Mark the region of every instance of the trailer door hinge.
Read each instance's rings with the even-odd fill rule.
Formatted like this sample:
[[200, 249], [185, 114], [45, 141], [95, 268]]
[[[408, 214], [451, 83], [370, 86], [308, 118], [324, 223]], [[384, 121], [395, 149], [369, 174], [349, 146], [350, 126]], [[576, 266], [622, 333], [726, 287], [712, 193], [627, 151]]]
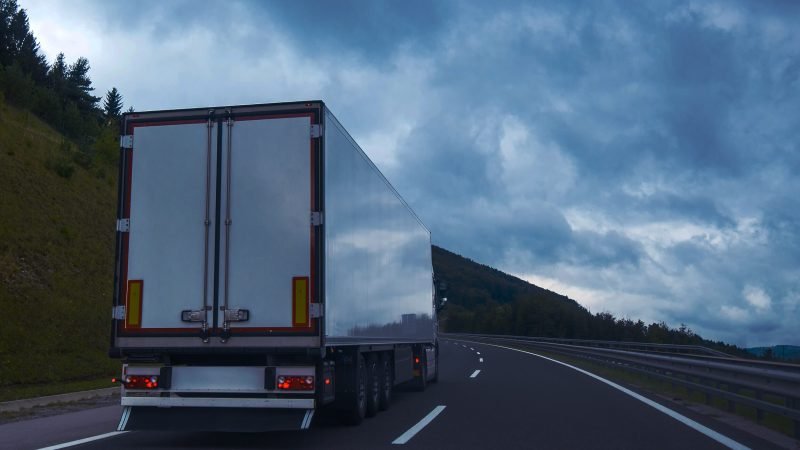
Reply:
[[123, 148], [132, 149], [133, 147], [133, 135], [121, 135], [120, 138], [120, 147]]
[[312, 226], [318, 226], [323, 224], [323, 217], [322, 212], [316, 211], [310, 213], [310, 221]]
[[125, 318], [125, 306], [123, 305], [117, 305], [119, 306], [114, 306], [112, 309], [112, 319], [120, 320], [124, 320]]
[[129, 218], [126, 218], [122, 219], [118, 219], [117, 222], [116, 226], [116, 230], [120, 232], [129, 232], [130, 228], [130, 220]]
[[322, 133], [322, 128], [320, 124], [311, 124], [310, 129], [310, 137], [313, 138], [318, 138], [322, 137], [323, 131]]
[[323, 316], [322, 309], [322, 304], [320, 303], [310, 303], [309, 306], [309, 317], [313, 319], [314, 318], [319, 318]]

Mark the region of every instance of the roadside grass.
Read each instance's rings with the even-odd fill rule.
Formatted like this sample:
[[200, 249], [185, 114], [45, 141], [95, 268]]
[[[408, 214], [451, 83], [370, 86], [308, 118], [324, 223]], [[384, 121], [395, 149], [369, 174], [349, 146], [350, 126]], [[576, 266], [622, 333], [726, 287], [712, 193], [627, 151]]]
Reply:
[[[758, 414], [756, 408], [740, 404], [730, 405], [727, 400], [716, 397], [707, 398], [704, 393], [688, 389], [657, 378], [634, 372], [559, 353], [543, 350], [539, 347], [505, 343], [505, 345], [536, 353], [580, 368], [620, 384], [634, 387], [640, 390], [669, 398], [673, 400], [709, 406], [739, 416], [788, 436], [794, 438], [794, 426], [792, 420], [779, 415], [763, 411], [762, 419], [758, 421]], [[762, 399], [779, 405], [783, 405], [781, 397], [765, 395]], [[746, 390], [739, 390], [738, 394], [755, 398], [755, 392]]]
[[43, 417], [56, 415], [93, 408], [105, 406], [119, 405], [120, 399], [119, 392], [108, 396], [65, 402], [61, 402], [21, 409], [13, 411], [4, 411], [0, 412], [0, 425], [7, 423], [26, 420]]
[[0, 402], [12, 401], [16, 400], [68, 393], [107, 388], [118, 386], [118, 385], [111, 383], [111, 378], [118, 374], [119, 370], [117, 373], [111, 373], [107, 377], [94, 379], [42, 384], [22, 384], [4, 387], [0, 393]]
[[4, 399], [18, 398], [100, 386], [100, 382], [73, 381], [78, 380], [98, 380], [119, 370], [119, 362], [108, 358], [114, 259], [114, 231], [116, 195], [116, 171], [110, 157], [90, 161], [70, 142], [29, 112], [7, 105], [0, 96], [0, 308], [4, 317], [0, 332], [0, 397]]

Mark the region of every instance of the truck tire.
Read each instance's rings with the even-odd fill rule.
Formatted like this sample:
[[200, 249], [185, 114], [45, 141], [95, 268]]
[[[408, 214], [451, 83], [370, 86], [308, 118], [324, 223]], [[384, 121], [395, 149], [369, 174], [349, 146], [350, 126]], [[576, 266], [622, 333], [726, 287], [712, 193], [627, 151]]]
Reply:
[[378, 365], [380, 392], [379, 390], [379, 410], [384, 411], [389, 408], [391, 401], [394, 380], [392, 367], [388, 355], [385, 355], [380, 358]]
[[366, 365], [363, 356], [357, 354], [356, 359], [356, 366], [353, 371], [353, 382], [355, 389], [348, 400], [348, 404], [343, 412], [342, 419], [345, 424], [355, 426], [360, 424], [363, 420], [366, 414], [367, 404], [367, 374]]
[[377, 414], [379, 407], [380, 383], [380, 379], [377, 362], [375, 357], [371, 356], [366, 359], [366, 371], [367, 375], [366, 392], [366, 417], [373, 417]]

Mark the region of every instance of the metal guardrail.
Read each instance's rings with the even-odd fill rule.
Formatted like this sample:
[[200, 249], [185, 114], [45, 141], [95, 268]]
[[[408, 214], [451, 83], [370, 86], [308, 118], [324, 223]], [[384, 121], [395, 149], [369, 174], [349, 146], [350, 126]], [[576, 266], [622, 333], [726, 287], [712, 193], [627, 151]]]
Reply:
[[678, 347], [699, 347], [652, 344], [640, 348], [641, 344], [621, 342], [617, 343], [618, 348], [609, 348], [610, 341], [588, 341], [569, 339], [537, 338], [518, 336], [462, 334], [444, 334], [442, 336], [480, 341], [511, 342], [583, 359], [664, 381], [686, 388], [690, 393], [694, 391], [704, 393], [706, 403], [710, 405], [714, 397], [727, 400], [729, 410], [733, 411], [737, 403], [755, 408], [758, 422], [762, 420], [765, 412], [788, 418], [793, 421], [795, 438], [800, 439], [800, 365], [794, 364], [750, 360], [724, 356], [677, 354], [687, 350]]
[[637, 351], [648, 351], [669, 353], [692, 354], [725, 357], [730, 357], [729, 354], [702, 346], [696, 345], [682, 345], [668, 344], [646, 343], [627, 341], [590, 340], [578, 339], [554, 338], [481, 334], [466, 334], [460, 333], [457, 335], [464, 336], [495, 337], [502, 338], [513, 337], [533, 341], [558, 343], [574, 345], [607, 348], [615, 348], [632, 350]]

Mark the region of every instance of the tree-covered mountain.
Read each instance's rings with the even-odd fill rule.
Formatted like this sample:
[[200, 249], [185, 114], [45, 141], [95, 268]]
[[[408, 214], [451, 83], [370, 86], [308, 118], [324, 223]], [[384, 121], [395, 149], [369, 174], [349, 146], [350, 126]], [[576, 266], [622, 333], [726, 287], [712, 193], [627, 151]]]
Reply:
[[99, 104], [101, 98], [94, 95], [94, 89], [89, 73], [91, 63], [84, 57], [79, 57], [70, 64], [63, 53], [58, 54], [50, 65], [41, 51], [38, 41], [29, 27], [29, 20], [25, 9], [20, 8], [16, 0], [0, 0], [0, 90], [9, 104], [30, 111], [53, 128], [75, 143], [78, 150], [83, 153], [83, 160], [94, 158], [94, 145], [111, 121], [116, 119], [122, 109], [122, 96], [115, 87], [107, 93], [103, 109]]
[[683, 324], [677, 328], [672, 328], [662, 321], [646, 324], [640, 320], [617, 318], [609, 312], [592, 313], [573, 299], [537, 286], [488, 266], [473, 261], [434, 245], [433, 250], [433, 265], [438, 278], [446, 281], [448, 287], [445, 295], [449, 300], [440, 317], [440, 322], [443, 329], [450, 332], [466, 332], [546, 337], [610, 340], [678, 344], [707, 345], [730, 353], [745, 354], [741, 349], [724, 343], [705, 340]]

